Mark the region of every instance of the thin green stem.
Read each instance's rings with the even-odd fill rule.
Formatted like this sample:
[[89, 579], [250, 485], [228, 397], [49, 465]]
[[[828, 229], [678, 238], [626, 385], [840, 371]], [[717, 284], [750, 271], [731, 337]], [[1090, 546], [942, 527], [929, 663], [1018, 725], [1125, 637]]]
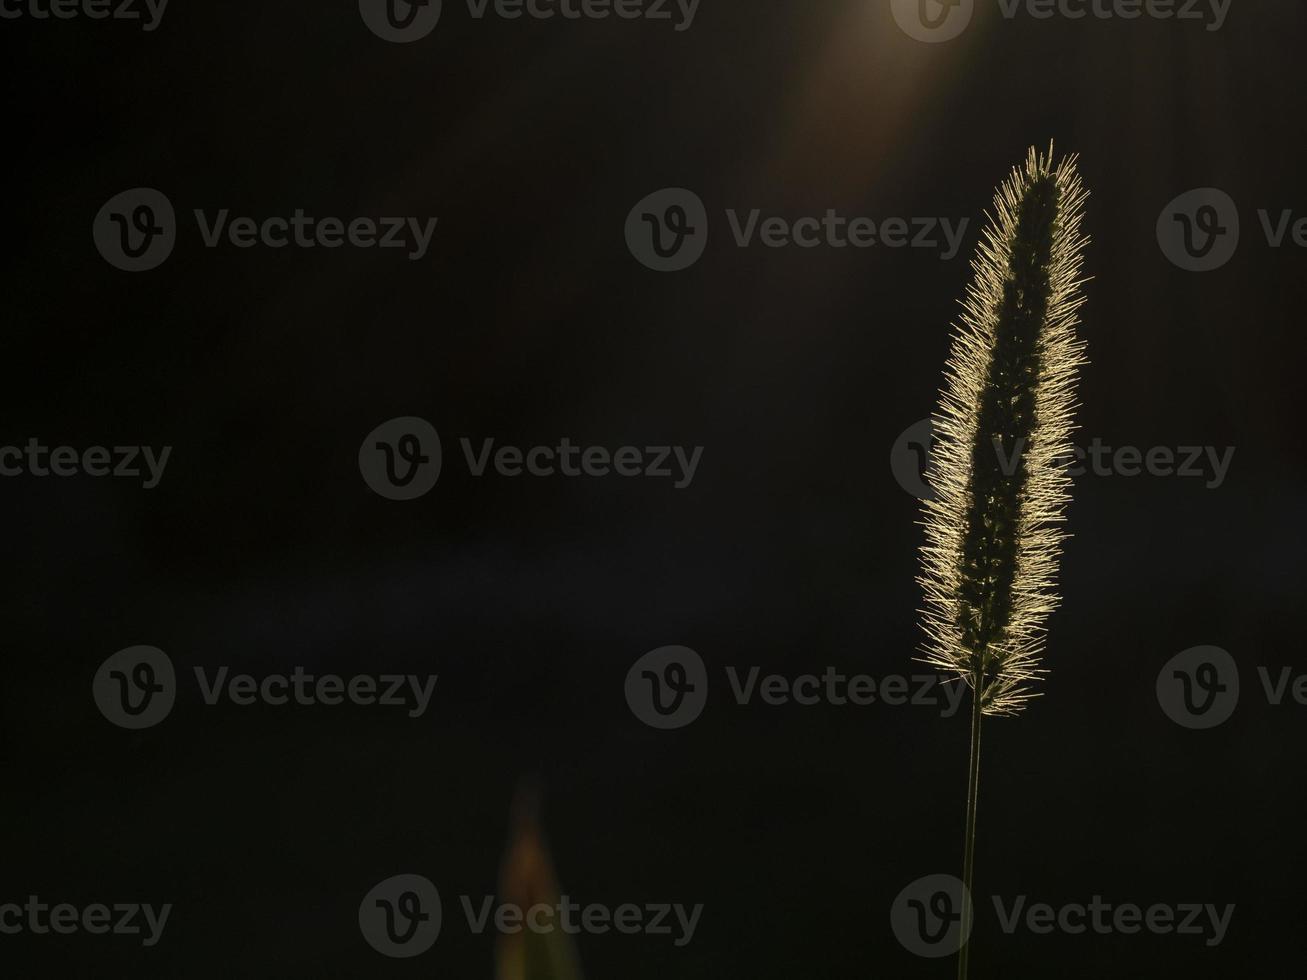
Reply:
[[978, 669], [973, 677], [973, 686], [970, 760], [969, 767], [966, 824], [964, 843], [963, 884], [961, 919], [961, 941], [958, 960], [958, 980], [967, 980], [969, 961], [969, 937], [972, 927], [973, 908], [971, 898], [974, 875], [974, 857], [976, 833], [982, 711], [981, 696], [983, 674]]

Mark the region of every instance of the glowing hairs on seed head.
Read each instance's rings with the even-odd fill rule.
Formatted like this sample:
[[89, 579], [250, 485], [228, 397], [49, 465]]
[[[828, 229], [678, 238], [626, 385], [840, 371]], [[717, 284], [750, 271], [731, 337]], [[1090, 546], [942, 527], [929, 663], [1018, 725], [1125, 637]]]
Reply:
[[1075, 334], [1082, 297], [1082, 251], [1088, 239], [1079, 231], [1086, 196], [1072, 155], [1054, 164], [1052, 146], [1046, 155], [1032, 150], [999, 189], [972, 267], [973, 275], [954, 334], [938, 408], [933, 418], [935, 439], [926, 476], [935, 498], [925, 502], [921, 582], [925, 595], [926, 662], [966, 680], [985, 715], [1016, 715], [1033, 694], [1029, 685], [1043, 673], [1039, 668], [1046, 619], [1058, 602], [1054, 589], [1070, 483], [1067, 473], [1078, 367], [1085, 362], [1084, 347]]

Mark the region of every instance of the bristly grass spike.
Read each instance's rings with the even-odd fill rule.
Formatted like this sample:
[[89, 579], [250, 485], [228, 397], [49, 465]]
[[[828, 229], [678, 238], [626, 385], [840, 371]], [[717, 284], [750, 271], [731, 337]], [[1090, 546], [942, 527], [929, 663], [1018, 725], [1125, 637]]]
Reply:
[[[958, 677], [972, 689], [973, 702], [963, 880], [968, 895], [972, 885], [982, 717], [1018, 714], [1035, 694], [1031, 685], [1041, 677], [1046, 620], [1058, 603], [1055, 582], [1070, 487], [1066, 466], [1070, 459], [1077, 374], [1086, 357], [1075, 331], [1083, 298], [1082, 257], [1087, 241], [1081, 230], [1085, 192], [1072, 155], [1055, 163], [1052, 145], [1044, 155], [1033, 149], [999, 189], [972, 267], [973, 275], [954, 334], [939, 405], [932, 422], [936, 439], [925, 476], [935, 495], [925, 503], [921, 582], [924, 592], [925, 661]], [[967, 976], [969, 946], [964, 942], [959, 954], [959, 979]], [[964, 903], [963, 937], [970, 932], [970, 908]]]

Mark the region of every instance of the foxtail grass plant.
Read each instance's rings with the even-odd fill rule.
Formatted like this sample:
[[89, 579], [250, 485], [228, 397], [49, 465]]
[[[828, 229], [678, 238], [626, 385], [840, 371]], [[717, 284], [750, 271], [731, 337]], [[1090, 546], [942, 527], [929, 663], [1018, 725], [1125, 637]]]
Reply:
[[[539, 903], [556, 907], [561, 899], [553, 863], [540, 822], [540, 788], [537, 780], [533, 778], [520, 782], [512, 807], [510, 839], [501, 866], [499, 900], [525, 910]], [[578, 955], [571, 936], [564, 929], [551, 929], [538, 933], [530, 928], [514, 932], [502, 932], [497, 939], [495, 953], [495, 980], [583, 980]]]
[[962, 943], [958, 958], [958, 980], [967, 978], [979, 778], [981, 723], [985, 716], [1016, 716], [1037, 692], [1047, 617], [1056, 605], [1055, 580], [1070, 489], [1069, 463], [1078, 367], [1084, 363], [1084, 346], [1074, 334], [1082, 299], [1082, 254], [1087, 241], [1080, 230], [1085, 195], [1073, 156], [1055, 162], [1051, 145], [1046, 155], [1032, 150], [999, 189], [972, 267], [973, 274], [954, 333], [939, 404], [933, 418], [935, 439], [926, 476], [934, 498], [925, 502], [921, 581], [924, 591], [925, 661], [966, 683], [972, 692], [971, 735], [963, 861]]

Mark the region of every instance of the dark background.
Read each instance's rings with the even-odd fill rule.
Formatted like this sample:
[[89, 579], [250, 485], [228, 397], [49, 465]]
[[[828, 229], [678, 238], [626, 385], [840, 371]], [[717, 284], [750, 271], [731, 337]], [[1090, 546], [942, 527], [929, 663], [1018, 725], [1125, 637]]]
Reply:
[[[490, 977], [493, 943], [458, 922], [456, 894], [493, 892], [517, 780], [539, 772], [546, 790], [544, 817], [563, 889], [580, 901], [705, 903], [695, 942], [677, 950], [666, 937], [581, 936], [580, 955], [589, 978], [951, 977], [953, 962], [916, 959], [894, 940], [887, 910], [909, 880], [959, 869], [968, 724], [921, 707], [735, 707], [722, 670], [916, 672], [918, 506], [889, 473], [893, 439], [932, 408], [982, 208], [1030, 143], [1080, 152], [1090, 201], [1082, 434], [1115, 445], [1237, 445], [1228, 482], [1083, 477], [1077, 484], [1042, 697], [1020, 718], [987, 726], [976, 891], [1050, 902], [1236, 903], [1226, 943], [1208, 950], [1196, 936], [1005, 935], [985, 902], [974, 941], [972, 977], [1287, 976], [1302, 952], [1303, 707], [1267, 705], [1253, 668], [1295, 664], [1302, 654], [1302, 250], [1265, 246], [1255, 209], [1302, 208], [1302, 5], [1237, 2], [1221, 32], [1183, 21], [1004, 21], [987, 1], [961, 39], [936, 46], [908, 40], [879, 1], [705, 0], [690, 31], [644, 22], [474, 21], [452, 0], [433, 35], [409, 46], [380, 42], [346, 3], [172, 6], [154, 34], [120, 21], [7, 21], [4, 445], [173, 445], [163, 482], [5, 477], [0, 500], [11, 570], [0, 716], [4, 780], [0, 901], [175, 903], [159, 946], [113, 937], [0, 936], [0, 958], [36, 977]], [[188, 672], [225, 664], [234, 670], [439, 673], [433, 708], [418, 721], [381, 709], [203, 706]], [[433, 251], [417, 264], [392, 251], [201, 248], [189, 211], [225, 207], [238, 214], [438, 215]], [[696, 482], [470, 478], [454, 447], [461, 436], [513, 444], [704, 445]], [[973, 216], [962, 255], [950, 263], [918, 249], [736, 249], [722, 211], [757, 208], [784, 215]], [[189, 681], [164, 724], [136, 734], [109, 725], [89, 697], [92, 674], [109, 653], [138, 642], [164, 648]], [[446, 928], [433, 950], [412, 962], [382, 959], [358, 935], [357, 903], [378, 880], [403, 871], [428, 875], [445, 895]], [[187, 227], [167, 264], [137, 276], [111, 269], [92, 246], [91, 219], [111, 195], [142, 184], [165, 191]], [[1241, 665], [1246, 694], [1232, 721], [1208, 733], [1182, 730], [1159, 711], [1153, 688], [1161, 664], [1188, 646], [1225, 646]], [[1225, 269], [1195, 276], [1168, 263], [1153, 234], [1163, 204], [1194, 186], [1220, 186], [1241, 205], [1244, 245]], [[386, 418], [427, 417], [445, 438], [447, 467], [435, 491], [411, 504], [383, 501], [359, 478], [358, 443]], [[679, 642], [704, 656], [714, 687], [700, 721], [670, 734], [640, 725], [621, 694], [627, 667], [646, 650]], [[695, 189], [714, 223], [706, 255], [689, 271], [659, 276], [631, 258], [621, 231], [634, 202], [667, 185]]]

